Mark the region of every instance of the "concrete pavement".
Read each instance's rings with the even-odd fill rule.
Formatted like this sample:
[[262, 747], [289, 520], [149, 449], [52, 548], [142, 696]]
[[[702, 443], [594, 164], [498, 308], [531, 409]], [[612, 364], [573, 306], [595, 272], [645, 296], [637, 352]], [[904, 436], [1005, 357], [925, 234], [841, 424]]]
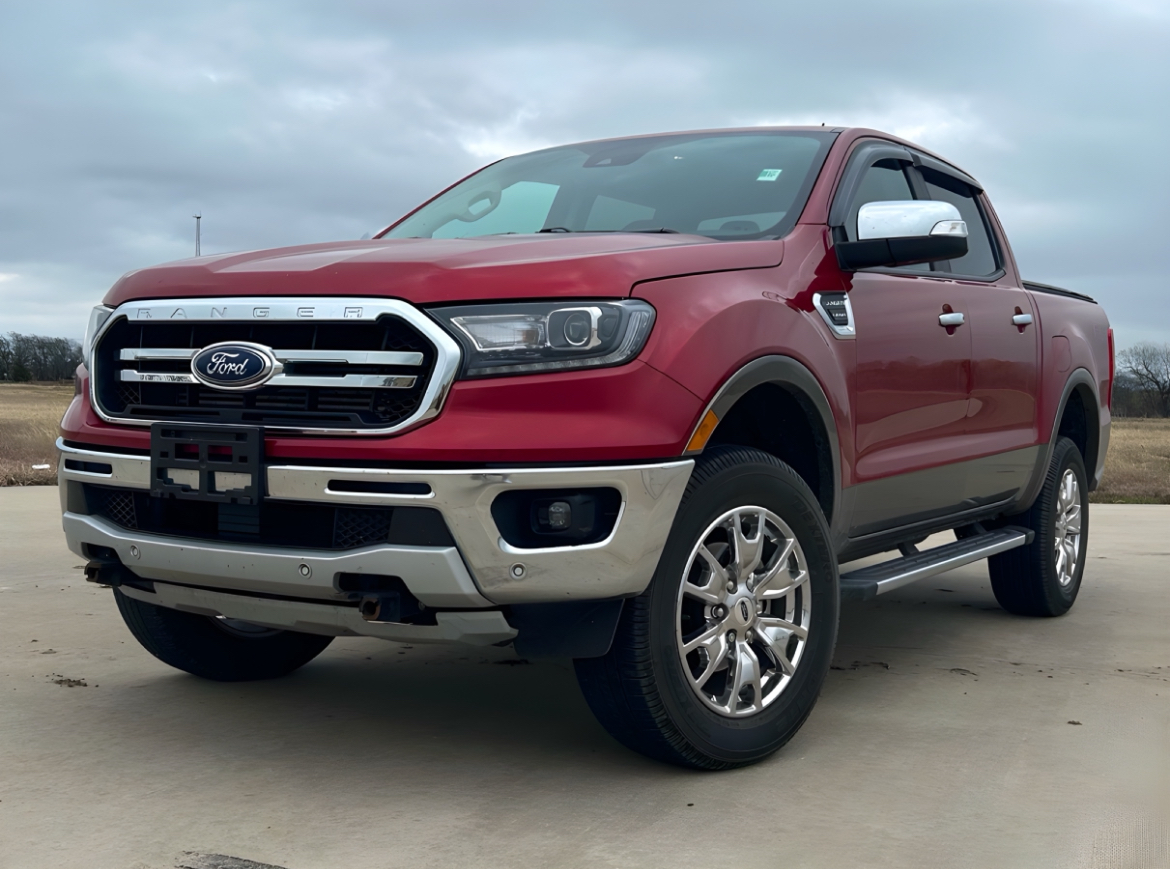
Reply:
[[109, 591], [86, 584], [60, 532], [55, 488], [0, 489], [0, 869], [247, 867], [229, 857], [296, 869], [458, 866], [491, 867], [1147, 867], [1170, 865], [1170, 507], [1094, 505], [1086, 582], [1074, 611], [1059, 620], [1010, 617], [995, 605], [982, 563], [843, 609], [838, 656], [821, 700], [800, 735], [768, 762], [740, 771], [704, 775], [661, 766], [623, 750], [592, 720], [567, 662], [518, 665], [511, 650], [402, 646], [371, 640], [339, 640], [302, 671], [276, 682], [226, 685], [204, 682], [165, 667], [140, 648], [121, 623]]

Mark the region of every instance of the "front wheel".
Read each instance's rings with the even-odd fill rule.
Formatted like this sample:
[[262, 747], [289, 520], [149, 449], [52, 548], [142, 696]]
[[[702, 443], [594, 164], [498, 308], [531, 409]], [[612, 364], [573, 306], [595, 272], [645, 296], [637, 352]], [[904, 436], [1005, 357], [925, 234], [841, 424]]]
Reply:
[[1057, 441], [1042, 489], [1032, 506], [1024, 515], [1008, 519], [1011, 524], [1029, 528], [1035, 532], [1033, 543], [990, 557], [989, 572], [993, 591], [999, 604], [1010, 613], [1031, 616], [1057, 616], [1065, 614], [1072, 606], [1078, 594], [1084, 569], [1088, 535], [1088, 489], [1084, 463], [1078, 448], [1070, 439], [1062, 437]]
[[270, 629], [248, 623], [174, 610], [131, 598], [115, 588], [114, 593], [119, 610], [131, 632], [145, 649], [164, 663], [202, 678], [226, 682], [261, 680], [284, 676], [312, 660], [328, 646], [334, 638], [284, 630]]
[[758, 762], [790, 740], [810, 713], [826, 676], [836, 639], [839, 599], [837, 571], [822, 510], [806, 484], [791, 468], [765, 452], [727, 446], [706, 452], [696, 465], [653, 580], [645, 593], [627, 602], [610, 652], [605, 657], [574, 662], [579, 681], [591, 709], [613, 736], [629, 748], [659, 760], [699, 769], [721, 769]]

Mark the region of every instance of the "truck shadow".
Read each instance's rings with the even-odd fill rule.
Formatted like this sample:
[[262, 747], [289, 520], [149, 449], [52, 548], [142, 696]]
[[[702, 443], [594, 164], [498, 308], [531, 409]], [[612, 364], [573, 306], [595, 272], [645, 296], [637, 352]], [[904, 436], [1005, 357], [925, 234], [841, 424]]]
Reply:
[[[180, 748], [215, 763], [265, 764], [270, 771], [322, 767], [360, 776], [399, 766], [454, 774], [468, 770], [541, 768], [586, 760], [597, 773], [674, 775], [680, 772], [636, 756], [612, 740], [595, 720], [579, 691], [570, 661], [520, 661], [510, 649], [399, 645], [370, 640], [341, 639], [298, 673], [272, 682], [223, 684], [204, 681], [158, 666], [150, 678], [112, 686], [104, 707], [111, 734], [134, 733], [132, 741], [111, 740], [110, 751], [128, 751], [127, 761]], [[1020, 621], [996, 607], [984, 576], [969, 572], [843, 608], [834, 671], [828, 677], [834, 705], [848, 702], [861, 678], [901, 669], [910, 672], [910, 661], [962, 659]], [[916, 690], [910, 682], [892, 679], [880, 689], [888, 703], [897, 705], [899, 693]], [[821, 732], [834, 726], [816, 710]]]

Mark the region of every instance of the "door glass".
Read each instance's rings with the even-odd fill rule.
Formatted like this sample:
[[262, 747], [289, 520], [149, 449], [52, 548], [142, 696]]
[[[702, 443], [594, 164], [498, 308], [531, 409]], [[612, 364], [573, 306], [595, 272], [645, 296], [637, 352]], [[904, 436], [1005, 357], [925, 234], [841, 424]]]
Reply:
[[[857, 222], [859, 209], [867, 203], [879, 201], [900, 201], [911, 200], [915, 198], [901, 163], [895, 160], [881, 160], [866, 170], [850, 209], [846, 222], [846, 231], [851, 242], [857, 240]], [[928, 272], [932, 269], [929, 262], [907, 266], [898, 267], [900, 271]]]
[[962, 257], [949, 261], [951, 272], [957, 275], [988, 276], [998, 271], [998, 264], [977, 199], [969, 185], [945, 174], [923, 167], [921, 172], [931, 199], [955, 205], [968, 228], [968, 253]]

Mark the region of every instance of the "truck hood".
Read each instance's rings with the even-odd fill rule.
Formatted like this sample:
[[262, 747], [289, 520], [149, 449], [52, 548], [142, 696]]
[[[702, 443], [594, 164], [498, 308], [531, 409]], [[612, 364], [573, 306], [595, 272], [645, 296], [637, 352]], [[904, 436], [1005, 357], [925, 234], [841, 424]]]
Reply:
[[319, 296], [324, 295], [392, 297], [420, 304], [497, 299], [573, 296], [590, 297], [625, 297], [638, 282], [687, 274], [778, 266], [782, 258], [782, 240], [719, 242], [698, 235], [607, 233], [498, 236], [464, 239], [394, 239], [320, 244], [192, 258], [130, 272], [114, 284], [103, 301], [114, 306], [131, 300], [229, 295]]

